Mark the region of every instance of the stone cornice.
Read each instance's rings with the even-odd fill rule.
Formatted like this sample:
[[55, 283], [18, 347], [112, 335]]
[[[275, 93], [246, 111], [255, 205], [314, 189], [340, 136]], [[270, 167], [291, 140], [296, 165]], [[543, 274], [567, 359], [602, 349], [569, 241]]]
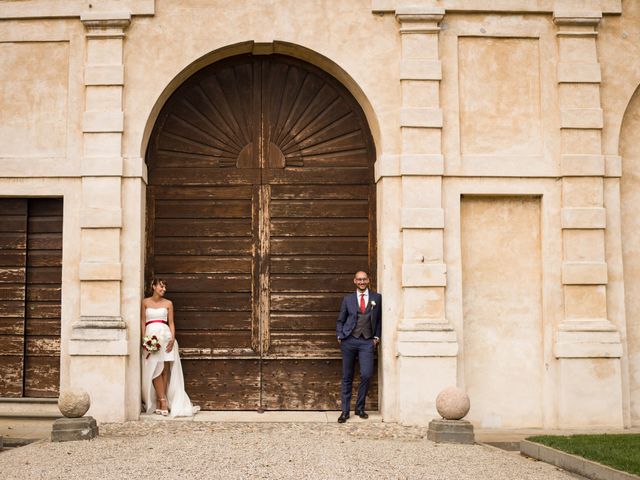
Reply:
[[445, 13], [444, 9], [437, 7], [405, 7], [397, 9], [395, 13], [396, 18], [401, 26], [400, 33], [433, 33], [439, 30], [438, 24], [443, 18]]
[[597, 26], [602, 19], [602, 12], [598, 11], [580, 11], [556, 10], [553, 14], [553, 19], [555, 24], [561, 26], [585, 26], [590, 27]]
[[127, 28], [131, 21], [131, 14], [128, 12], [89, 12], [81, 14], [80, 18], [88, 32], [101, 31], [106, 33], [110, 31], [121, 32]]
[[[110, 4], [101, 0], [93, 0], [91, 3], [86, 0], [23, 0], [19, 1], [11, 0], [0, 0], [0, 20], [9, 19], [36, 19], [59, 18], [79, 18], [90, 8], [95, 12], [100, 12], [113, 7], [113, 3]], [[155, 15], [155, 0], [120, 0], [118, 8], [124, 11], [128, 11], [133, 16], [143, 15], [144, 16]]]
[[[560, 0], [438, 0], [438, 7], [443, 9], [448, 13], [456, 12], [493, 13], [545, 13], [550, 14], [559, 9]], [[419, 8], [427, 8], [435, 2], [426, 0], [371, 0], [372, 13], [395, 13], [408, 5]], [[601, 11], [603, 15], [618, 15], [622, 13], [622, 0], [595, 0], [596, 9]]]

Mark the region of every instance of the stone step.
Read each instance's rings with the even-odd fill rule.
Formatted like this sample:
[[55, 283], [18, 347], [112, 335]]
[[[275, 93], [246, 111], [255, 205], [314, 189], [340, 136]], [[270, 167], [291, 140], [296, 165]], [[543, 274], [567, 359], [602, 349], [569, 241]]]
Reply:
[[0, 398], [0, 418], [11, 418], [15, 417], [24, 418], [39, 418], [54, 419], [62, 417], [57, 404], [57, 398], [36, 399], [32, 398]]
[[57, 399], [7, 398], [0, 398], [0, 436], [4, 437], [5, 448], [15, 448], [19, 442], [33, 442], [50, 436], [53, 422], [57, 419], [62, 417], [57, 405]]

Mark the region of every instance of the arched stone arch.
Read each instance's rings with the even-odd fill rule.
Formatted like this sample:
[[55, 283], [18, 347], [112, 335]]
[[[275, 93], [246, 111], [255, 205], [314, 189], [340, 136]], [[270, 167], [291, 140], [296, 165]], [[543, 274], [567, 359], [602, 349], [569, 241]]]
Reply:
[[621, 200], [621, 210], [622, 242], [625, 294], [625, 305], [627, 324], [627, 337], [630, 389], [630, 408], [631, 424], [636, 425], [640, 424], [640, 211], [640, 86], [634, 93], [626, 109], [621, 125], [619, 143], [622, 160], [622, 173], [620, 190]]
[[248, 53], [263, 55], [274, 54], [280, 54], [303, 60], [318, 67], [334, 77], [351, 93], [362, 109], [366, 117], [376, 150], [378, 154], [383, 151], [382, 139], [378, 119], [371, 102], [363, 90], [350, 74], [339, 65], [329, 58], [301, 45], [282, 41], [275, 41], [271, 43], [257, 43], [253, 41], [248, 41], [226, 46], [208, 53], [194, 61], [177, 74], [168, 84], [157, 99], [153, 106], [146, 122], [143, 134], [140, 153], [142, 158], [145, 158], [151, 133], [162, 108], [172, 93], [192, 75], [206, 66], [227, 58]]
[[357, 98], [333, 75], [308, 61], [274, 50], [273, 45], [253, 45], [251, 50], [224, 57], [193, 71], [167, 96], [156, 116], [145, 153], [148, 170], [146, 277], [159, 276], [167, 281], [177, 318], [177, 338], [181, 346], [187, 391], [193, 400], [206, 409], [330, 410], [339, 409], [340, 350], [335, 339], [335, 321], [342, 297], [353, 289], [353, 272], [367, 270], [376, 284], [376, 188], [374, 180], [375, 148], [367, 118]]

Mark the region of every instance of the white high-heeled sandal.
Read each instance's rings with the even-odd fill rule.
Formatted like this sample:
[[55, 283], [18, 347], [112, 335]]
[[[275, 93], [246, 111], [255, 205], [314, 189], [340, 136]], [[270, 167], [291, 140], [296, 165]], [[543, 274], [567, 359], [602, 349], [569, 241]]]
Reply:
[[160, 408], [155, 410], [155, 413], [164, 416], [168, 416], [169, 414], [167, 399], [165, 398], [163, 398], [158, 400], [160, 403], [165, 402], [165, 405], [167, 405], [167, 408], [164, 409]]

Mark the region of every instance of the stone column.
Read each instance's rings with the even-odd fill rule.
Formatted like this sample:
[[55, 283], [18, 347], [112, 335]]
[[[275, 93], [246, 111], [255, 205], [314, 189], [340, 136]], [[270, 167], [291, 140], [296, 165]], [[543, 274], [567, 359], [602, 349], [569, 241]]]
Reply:
[[403, 316], [398, 329], [399, 379], [398, 398], [401, 422], [405, 424], [426, 424], [436, 415], [435, 398], [444, 387], [456, 384], [458, 345], [455, 332], [445, 317], [446, 268], [443, 247], [444, 212], [442, 202], [443, 158], [441, 144], [443, 121], [439, 92], [442, 71], [439, 56], [439, 23], [444, 15], [444, 8], [427, 6], [401, 8], [395, 11], [399, 23], [402, 45], [400, 75], [402, 94], [402, 106], [400, 118], [402, 149], [399, 163], [402, 187], [402, 205], [401, 222], [403, 251], [402, 257]]
[[555, 9], [554, 13], [559, 53], [557, 76], [559, 92], [561, 139], [562, 210], [564, 317], [557, 328], [554, 352], [559, 362], [558, 427], [565, 428], [588, 425], [622, 427], [622, 394], [620, 358], [622, 354], [619, 332], [607, 317], [607, 267], [605, 253], [606, 213], [604, 207], [605, 160], [602, 153], [601, 136], [603, 117], [600, 101], [601, 71], [597, 56], [597, 28], [602, 16], [602, 11], [572, 10]]
[[71, 364], [70, 369], [71, 386], [86, 390], [91, 396], [91, 414], [101, 421], [125, 421], [126, 392], [127, 332], [121, 313], [121, 285], [122, 275], [121, 252], [123, 160], [122, 156], [124, 67], [123, 62], [124, 31], [129, 25], [131, 16], [129, 12], [90, 12], [80, 16], [86, 31], [86, 54], [84, 70], [85, 106], [83, 117], [83, 137], [80, 275], [80, 319], [74, 324], [70, 345]]

